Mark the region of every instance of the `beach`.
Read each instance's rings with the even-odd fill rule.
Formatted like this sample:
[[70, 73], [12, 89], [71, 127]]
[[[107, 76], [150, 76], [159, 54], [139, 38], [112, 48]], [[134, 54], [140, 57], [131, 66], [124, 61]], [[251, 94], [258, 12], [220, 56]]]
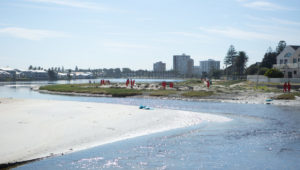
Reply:
[[104, 144], [144, 135], [195, 125], [204, 122], [226, 122], [232, 120], [225, 117], [203, 113], [153, 108], [149, 110], [139, 109], [139, 106], [85, 102], [23, 99], [0, 98], [0, 131], [2, 138], [0, 141], [0, 164], [14, 163], [37, 159], [51, 156], [64, 154], [85, 149]]

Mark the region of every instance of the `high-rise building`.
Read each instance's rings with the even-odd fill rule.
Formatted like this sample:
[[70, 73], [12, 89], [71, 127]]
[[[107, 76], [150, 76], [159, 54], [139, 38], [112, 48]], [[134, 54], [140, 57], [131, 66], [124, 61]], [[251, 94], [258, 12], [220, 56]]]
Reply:
[[194, 66], [193, 73], [193, 75], [200, 76], [202, 74], [200, 66]]
[[194, 60], [189, 57], [191, 56], [183, 54], [181, 55], [174, 55], [173, 58], [173, 67], [174, 71], [180, 74], [185, 75], [192, 75], [194, 63]]
[[209, 59], [205, 61], [200, 61], [201, 74], [202, 73], [204, 72], [208, 73], [212, 70], [220, 70], [220, 61], [216, 61], [211, 59]]
[[166, 71], [166, 63], [164, 63], [160, 61], [153, 64], [153, 71], [156, 72], [162, 72]]

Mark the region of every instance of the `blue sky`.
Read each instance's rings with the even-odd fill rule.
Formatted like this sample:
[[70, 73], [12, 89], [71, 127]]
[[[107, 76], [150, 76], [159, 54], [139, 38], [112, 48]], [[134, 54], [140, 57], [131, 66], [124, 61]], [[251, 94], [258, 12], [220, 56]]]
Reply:
[[0, 67], [10, 66], [16, 68], [26, 68], [30, 65], [39, 66], [46, 68], [54, 66], [62, 66], [73, 69], [76, 65], [80, 68], [118, 68], [129, 67], [133, 69], [146, 69], [151, 70], [154, 62], [162, 61], [167, 63], [167, 69], [172, 69], [172, 55], [185, 53], [190, 55], [195, 61], [195, 65], [199, 65], [199, 60], [214, 59], [222, 62], [229, 47], [232, 43], [238, 51], [245, 51], [249, 57], [248, 65], [261, 60], [269, 45], [274, 49], [280, 40], [285, 40], [288, 45], [300, 45], [300, 0], [294, 0], [156, 0], [112, 0], [108, 1], [98, 0], [86, 0], [0, 0]]

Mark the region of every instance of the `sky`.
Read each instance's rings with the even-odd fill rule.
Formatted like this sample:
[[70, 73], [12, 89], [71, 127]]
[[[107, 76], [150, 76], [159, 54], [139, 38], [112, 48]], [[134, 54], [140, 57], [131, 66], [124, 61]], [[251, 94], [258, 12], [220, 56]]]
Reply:
[[128, 67], [135, 70], [140, 69], [152, 70], [154, 63], [160, 61], [165, 62], [168, 70], [172, 68], [173, 56], [184, 53], [191, 56], [194, 60], [195, 66], [199, 66], [199, 61], [203, 60], [212, 59], [221, 61], [221, 67], [224, 67], [223, 62], [225, 56], [230, 45], [234, 45], [236, 51], [245, 51], [249, 58], [248, 65], [261, 61], [269, 46], [274, 50], [280, 40], [285, 40], [288, 45], [300, 45], [300, 0], [294, 0], [105, 0], [0, 0], [0, 67], [7, 67], [26, 69], [30, 65], [46, 68], [53, 67], [75, 68], [75, 66], [82, 68], [121, 68]]

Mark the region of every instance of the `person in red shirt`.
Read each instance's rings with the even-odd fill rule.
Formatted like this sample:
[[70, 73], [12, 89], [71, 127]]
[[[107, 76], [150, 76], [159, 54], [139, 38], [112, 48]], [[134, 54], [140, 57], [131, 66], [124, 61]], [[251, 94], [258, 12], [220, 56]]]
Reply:
[[208, 79], [207, 81], [207, 88], [211, 87], [210, 86], [210, 83]]
[[166, 82], [164, 81], [163, 80], [162, 85], [163, 89], [167, 88], [166, 87]]
[[173, 82], [170, 82], [169, 86], [171, 87], [169, 88], [173, 88]]
[[127, 87], [129, 83], [129, 79], [127, 79], [126, 84]]

